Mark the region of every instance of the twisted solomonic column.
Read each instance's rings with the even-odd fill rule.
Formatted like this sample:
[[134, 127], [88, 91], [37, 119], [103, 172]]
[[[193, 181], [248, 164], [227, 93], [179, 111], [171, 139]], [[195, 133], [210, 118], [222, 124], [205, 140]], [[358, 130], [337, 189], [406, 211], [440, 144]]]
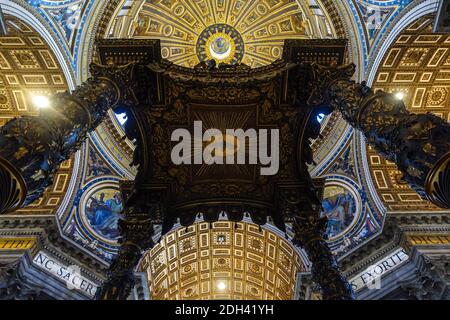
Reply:
[[390, 161], [396, 163], [399, 169], [403, 174], [403, 178], [422, 198], [426, 199], [443, 208], [450, 208], [450, 126], [448, 122], [441, 118], [432, 114], [413, 114], [408, 111], [402, 101], [398, 99], [392, 94], [381, 91], [375, 92], [364, 83], [358, 84], [351, 80], [355, 70], [355, 65], [325, 67], [317, 64], [309, 65], [311, 78], [311, 94], [308, 104], [312, 106], [328, 106], [340, 111], [345, 119], [355, 128], [363, 132], [369, 144], [373, 146], [380, 154]]
[[350, 283], [342, 276], [336, 259], [329, 247], [326, 241], [328, 238], [327, 232], [328, 216], [321, 216], [323, 191], [325, 184], [325, 179], [321, 178], [311, 179], [306, 167], [304, 167], [304, 174], [308, 181], [309, 187], [309, 203], [297, 203], [297, 213], [291, 216], [294, 235], [292, 239], [293, 244], [302, 248], [306, 253], [311, 263], [311, 271], [312, 281], [320, 288], [321, 294], [323, 300], [351, 300], [355, 299], [355, 294]]
[[152, 238], [154, 231], [153, 224], [147, 213], [136, 212], [133, 209], [124, 211], [124, 219], [119, 220], [119, 231], [122, 236], [119, 240], [121, 245], [118, 253], [111, 265], [108, 271], [108, 278], [96, 294], [96, 299], [101, 300], [126, 300], [129, 296], [131, 291], [135, 284], [134, 275], [134, 270], [138, 264], [144, 252], [152, 248], [154, 245]]
[[293, 239], [293, 243], [303, 248], [312, 264], [311, 268], [312, 280], [320, 286], [323, 300], [354, 300], [354, 293], [349, 283], [341, 274], [336, 260], [328, 246], [325, 239], [327, 224], [327, 217], [319, 217], [319, 215], [300, 215], [294, 218], [293, 228], [295, 235]]
[[42, 110], [39, 117], [27, 116], [13, 119], [0, 128], [0, 214], [10, 212], [31, 203], [42, 195], [46, 187], [51, 184], [59, 164], [67, 159], [77, 150], [86, 139], [89, 132], [95, 129], [106, 116], [109, 108], [113, 108], [119, 104], [132, 104], [137, 102], [132, 89], [136, 85], [133, 80], [135, 65], [130, 64], [121, 67], [92, 65], [91, 70], [92, 77], [71, 93], [67, 92], [55, 95], [51, 100], [51, 107]]

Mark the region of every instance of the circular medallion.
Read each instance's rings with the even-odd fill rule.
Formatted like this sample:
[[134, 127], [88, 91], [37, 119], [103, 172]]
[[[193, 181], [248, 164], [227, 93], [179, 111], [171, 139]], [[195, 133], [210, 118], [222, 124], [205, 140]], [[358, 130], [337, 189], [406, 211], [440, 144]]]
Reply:
[[123, 207], [123, 202], [119, 188], [110, 184], [102, 184], [98, 185], [95, 185], [84, 194], [80, 202], [80, 211], [81, 221], [85, 228], [87, 228], [93, 236], [108, 243], [116, 243], [119, 236], [118, 223], [122, 213]]
[[432, 88], [429, 93], [429, 97], [427, 103], [430, 105], [436, 106], [440, 105], [445, 102], [445, 101], [447, 97], [447, 91], [445, 88], [441, 87], [434, 87], [436, 88]]
[[6, 104], [8, 100], [6, 96], [2, 94], [0, 94], [0, 104]]
[[351, 229], [360, 211], [360, 206], [355, 192], [341, 184], [331, 183], [325, 187], [323, 200], [322, 203], [322, 216], [327, 216], [328, 220], [327, 228], [326, 232], [330, 240], [332, 240], [344, 234]]
[[229, 35], [222, 33], [217, 33], [210, 37], [207, 42], [206, 49], [212, 57], [218, 60], [226, 60], [235, 54], [232, 49], [234, 49], [234, 41]]
[[198, 39], [196, 46], [197, 55], [200, 61], [205, 61], [214, 59], [219, 65], [221, 63], [232, 64], [240, 63], [244, 55], [244, 42], [239, 32], [231, 26], [226, 24], [216, 24], [210, 26], [203, 30]]

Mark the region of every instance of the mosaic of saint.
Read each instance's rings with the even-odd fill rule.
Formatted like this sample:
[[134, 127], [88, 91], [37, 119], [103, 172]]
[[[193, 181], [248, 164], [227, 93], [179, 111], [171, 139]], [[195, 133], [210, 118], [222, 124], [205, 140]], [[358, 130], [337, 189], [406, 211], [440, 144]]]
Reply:
[[123, 208], [123, 203], [121, 195], [118, 190], [111, 188], [104, 188], [97, 191], [88, 198], [85, 205], [85, 210], [84, 210], [86, 219], [89, 223], [90, 227], [100, 236], [109, 240], [117, 240], [119, 235], [118, 226], [118, 220], [120, 219]]
[[343, 233], [352, 223], [355, 217], [357, 208], [354, 196], [347, 190], [342, 187], [333, 185], [325, 187], [324, 195], [324, 199], [322, 203], [323, 210], [321, 216], [325, 215], [328, 217], [327, 234], [330, 238], [335, 237]]

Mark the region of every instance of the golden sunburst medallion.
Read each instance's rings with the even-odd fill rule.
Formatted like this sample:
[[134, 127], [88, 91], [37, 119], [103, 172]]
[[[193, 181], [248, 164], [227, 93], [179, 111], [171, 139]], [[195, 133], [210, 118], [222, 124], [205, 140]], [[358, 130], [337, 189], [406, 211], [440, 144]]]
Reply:
[[244, 42], [239, 32], [231, 26], [226, 24], [214, 24], [204, 29], [201, 33], [197, 41], [196, 48], [197, 54], [199, 61], [205, 61], [214, 59], [218, 64], [222, 63], [231, 64], [240, 63], [244, 55]]
[[228, 34], [222, 33], [216, 33], [210, 37], [206, 43], [205, 49], [208, 59], [215, 59], [219, 63], [231, 63], [235, 54], [236, 49], [234, 41]]

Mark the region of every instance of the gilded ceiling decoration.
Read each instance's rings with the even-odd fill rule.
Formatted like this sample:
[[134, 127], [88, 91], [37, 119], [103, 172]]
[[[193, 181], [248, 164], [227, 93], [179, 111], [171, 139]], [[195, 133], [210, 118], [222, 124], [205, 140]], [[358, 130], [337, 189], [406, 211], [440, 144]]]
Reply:
[[[389, 92], [396, 92], [399, 98], [404, 99], [405, 103], [411, 112], [418, 113], [425, 113], [430, 112], [450, 121], [450, 35], [432, 33], [433, 16], [426, 16], [409, 25], [397, 38], [395, 42], [388, 51], [380, 66], [373, 85], [375, 90], [380, 89]], [[439, 210], [428, 201], [422, 200], [402, 179], [402, 175], [394, 164], [383, 159], [372, 148], [368, 148], [368, 159], [372, 178], [377, 191], [382, 201], [389, 211], [404, 211]]]
[[[49, 96], [67, 89], [66, 80], [59, 64], [53, 52], [39, 34], [26, 23], [12, 16], [5, 16], [8, 36], [0, 38], [0, 126], [13, 118], [25, 115], [38, 115], [39, 111], [33, 103], [33, 96]], [[52, 214], [60, 205], [68, 188], [73, 167], [73, 158], [63, 163], [55, 177], [54, 184], [46, 190], [44, 196], [27, 208], [18, 211], [22, 214]]]
[[[315, 0], [316, 8], [307, 0], [133, 0], [131, 6], [139, 7], [137, 15], [129, 18], [135, 22], [126, 37], [162, 39], [162, 57], [180, 65], [192, 67], [201, 61], [213, 59], [218, 63], [244, 63], [254, 68], [266, 65], [281, 57], [283, 43], [285, 39], [351, 37], [355, 36], [359, 51], [351, 54], [363, 56], [365, 69], [376, 54], [384, 35], [401, 11], [412, 7], [413, 0], [347, 0], [339, 2], [331, 0]], [[303, 256], [283, 237], [272, 231], [249, 224], [221, 221], [213, 224], [200, 223], [173, 231], [162, 238], [161, 242], [144, 256], [139, 269], [147, 274], [153, 299], [293, 299], [296, 274], [307, 269]], [[124, 131], [111, 110], [110, 118], [102, 123], [84, 146], [79, 163], [72, 158], [61, 165], [54, 182], [40, 199], [27, 208], [19, 210], [20, 214], [46, 215], [57, 212], [70, 188], [73, 193], [66, 211], [58, 216], [63, 235], [97, 258], [110, 263], [118, 248], [118, 221], [123, 204], [118, 194], [120, 179], [132, 177], [137, 170], [129, 167], [133, 154], [133, 143], [124, 138]], [[355, 156], [360, 151], [344, 121], [336, 112], [323, 120], [321, 137], [311, 143], [319, 169], [316, 173], [327, 176], [322, 215], [328, 216], [327, 232], [330, 248], [338, 257], [346, 254], [381, 230], [385, 214], [371, 208], [367, 200], [369, 196], [360, 175], [361, 167]], [[412, 112], [422, 113], [431, 112], [450, 121], [450, 35], [432, 33], [433, 16], [420, 19], [406, 28], [387, 52], [374, 79], [373, 88], [398, 93]], [[42, 37], [25, 22], [6, 15], [9, 37], [0, 37], [0, 126], [12, 118], [40, 113], [33, 105], [31, 94], [48, 95], [67, 90], [67, 82], [55, 55]], [[25, 0], [48, 24], [48, 32], [55, 33], [75, 72], [81, 70], [81, 80], [87, 73], [87, 65], [94, 47], [83, 35], [94, 34], [99, 37], [116, 36], [109, 23], [128, 12], [119, 6], [130, 6], [130, 1], [111, 0], [104, 4], [96, 0], [41, 1]], [[405, 183], [395, 165], [379, 156], [377, 152], [368, 146], [367, 155], [370, 174], [377, 193], [389, 212], [435, 211], [439, 209], [421, 198]], [[342, 25], [342, 11], [335, 7], [346, 6], [355, 26]], [[105, 8], [101, 17], [94, 16], [96, 6]], [[74, 166], [80, 169], [77, 179], [71, 178]]]
[[[160, 39], [162, 46], [162, 56], [177, 64], [192, 67], [204, 60], [215, 59], [217, 63], [223, 62], [230, 63], [242, 62], [253, 67], [266, 65], [281, 57], [284, 40], [288, 39], [345, 37], [345, 31], [334, 4], [331, 0], [312, 1], [302, 0], [253, 0], [249, 1], [235, 0], [201, 0], [197, 1], [177, 0], [134, 1], [131, 7], [127, 7], [127, 1], [117, 16], [112, 17], [115, 7], [112, 1], [100, 22], [97, 37], [124, 37]], [[120, 139], [125, 135], [112, 111], [111, 116], [96, 131], [95, 138], [110, 160], [117, 164], [131, 177], [136, 171], [128, 166], [134, 149], [130, 141]], [[323, 120], [322, 135], [313, 142], [314, 160], [319, 163], [326, 159], [346, 131], [347, 126], [337, 113]], [[123, 19], [129, 19], [130, 26], [123, 24]], [[128, 35], [124, 35], [124, 30], [130, 30]], [[127, 14], [136, 15], [127, 18]], [[314, 6], [309, 5], [314, 2]]]
[[196, 53], [200, 61], [205, 61], [213, 59], [218, 63], [235, 64], [241, 62], [245, 52], [244, 42], [239, 32], [228, 24], [214, 24], [204, 29], [198, 38], [196, 45]]
[[37, 115], [40, 111], [33, 106], [32, 97], [34, 94], [49, 95], [65, 91], [67, 87], [66, 82], [55, 57], [51, 50], [43, 40], [38, 33], [25, 23], [14, 17], [6, 16], [6, 23], [8, 31], [8, 36], [0, 39], [0, 72], [1, 79], [0, 86], [0, 106], [1, 114], [0, 123], [3, 124], [14, 117], [24, 115]]
[[300, 255], [289, 242], [272, 231], [247, 223], [235, 223], [227, 221], [219, 221], [210, 226], [210, 223], [197, 223], [187, 228], [180, 228], [164, 236], [159, 244], [145, 254], [139, 269], [147, 273], [153, 300], [169, 299], [174, 300], [210, 300], [214, 299], [289, 300], [293, 298], [297, 273], [305, 271], [305, 267]]
[[[177, 64], [189, 67], [193, 67], [204, 59], [214, 59], [218, 62], [242, 62], [252, 67], [256, 67], [266, 65], [281, 57], [284, 40], [291, 39], [311, 38], [314, 34], [312, 13], [308, 7], [306, 1], [284, 0], [254, 0], [250, 1], [236, 0], [201, 0], [197, 1], [177, 0], [147, 0], [139, 14], [139, 18], [134, 37], [148, 37], [162, 39], [162, 56]], [[320, 20], [325, 26], [322, 30], [328, 30], [327, 37], [333, 37], [331, 25], [325, 20]]]

